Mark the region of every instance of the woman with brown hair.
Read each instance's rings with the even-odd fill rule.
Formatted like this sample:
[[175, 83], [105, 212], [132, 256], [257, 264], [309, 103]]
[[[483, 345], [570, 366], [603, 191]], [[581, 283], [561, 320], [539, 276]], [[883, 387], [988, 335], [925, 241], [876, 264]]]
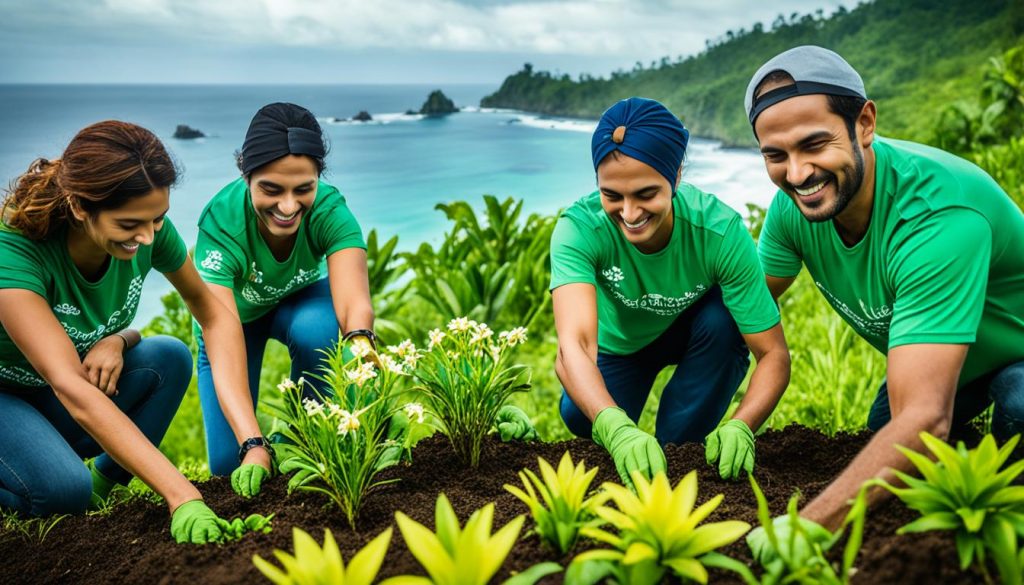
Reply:
[[[178, 290], [210, 340], [211, 362], [226, 404], [249, 401], [241, 328], [231, 314], [209, 293], [188, 257], [185, 244], [167, 217], [170, 187], [177, 181], [177, 168], [158, 138], [144, 127], [110, 120], [85, 127], [72, 140], [59, 160], [36, 160], [16, 182], [4, 201], [0, 234], [0, 506], [31, 516], [81, 512], [106, 497], [113, 485], [137, 476], [165, 499], [171, 512], [171, 533], [178, 542], [204, 543], [222, 540], [224, 523], [205, 505], [199, 492], [156, 448], [170, 424], [192, 376], [192, 357], [184, 342], [165, 336], [143, 338], [128, 327], [136, 313], [143, 281], [151, 268], [163, 273]], [[259, 435], [255, 419], [237, 422], [240, 431]], [[249, 453], [252, 460], [269, 465], [269, 454], [256, 448]], [[96, 456], [87, 466], [81, 459]]]

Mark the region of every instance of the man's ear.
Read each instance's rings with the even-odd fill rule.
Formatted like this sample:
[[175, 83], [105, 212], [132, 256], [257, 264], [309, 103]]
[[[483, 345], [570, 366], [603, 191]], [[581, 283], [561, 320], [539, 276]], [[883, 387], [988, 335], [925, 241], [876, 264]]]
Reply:
[[877, 112], [875, 103], [869, 99], [864, 105], [858, 117], [856, 126], [857, 128], [857, 137], [862, 148], [869, 148], [873, 143], [876, 127], [876, 122]]

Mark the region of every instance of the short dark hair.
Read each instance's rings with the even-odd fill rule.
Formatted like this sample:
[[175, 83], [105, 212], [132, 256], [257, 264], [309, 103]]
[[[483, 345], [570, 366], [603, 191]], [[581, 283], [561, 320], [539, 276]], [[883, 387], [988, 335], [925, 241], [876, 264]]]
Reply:
[[[840, 117], [846, 126], [850, 140], [855, 140], [856, 122], [867, 100], [861, 97], [843, 96], [826, 94], [829, 110]], [[783, 86], [795, 83], [795, 79], [787, 72], [782, 70], [776, 70], [767, 74], [758, 85], [754, 92], [755, 100], [763, 93], [762, 88], [767, 85], [779, 84]]]

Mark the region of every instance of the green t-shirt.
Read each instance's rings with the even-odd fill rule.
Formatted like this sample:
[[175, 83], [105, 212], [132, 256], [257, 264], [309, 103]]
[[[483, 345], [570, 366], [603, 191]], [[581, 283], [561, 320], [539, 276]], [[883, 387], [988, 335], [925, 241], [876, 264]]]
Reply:
[[366, 248], [359, 226], [346, 204], [344, 197], [332, 186], [320, 181], [312, 208], [304, 213], [300, 223], [295, 244], [289, 257], [283, 263], [275, 258], [259, 231], [258, 222], [245, 181], [240, 178], [227, 185], [209, 202], [200, 216], [198, 237], [194, 257], [199, 272], [204, 281], [232, 288], [241, 322], [248, 323], [267, 313], [283, 298], [327, 276], [326, 257], [337, 251], [348, 248]]
[[[34, 241], [5, 226], [0, 227], [0, 288], [29, 290], [42, 296], [52, 308], [54, 315], [65, 330], [80, 355], [84, 355], [99, 340], [129, 326], [136, 314], [144, 279], [152, 267], [165, 274], [179, 270], [187, 258], [186, 246], [169, 218], [165, 218], [161, 229], [155, 233], [153, 245], [141, 246], [131, 260], [110, 259], [108, 269], [97, 282], [89, 282], [83, 277], [70, 258], [67, 245], [67, 228], [60, 230], [46, 240]], [[0, 386], [37, 387], [46, 385], [4, 330], [0, 327]]]
[[682, 182], [672, 200], [674, 217], [673, 230], [666, 248], [647, 255], [631, 244], [601, 206], [600, 191], [585, 196], [564, 211], [558, 220], [551, 241], [551, 289], [571, 283], [593, 284], [597, 290], [599, 351], [623, 356], [636, 352], [654, 340], [672, 324], [676, 317], [704, 295], [713, 286], [720, 285], [724, 302], [743, 334], [764, 331], [779, 323], [779, 312], [764, 281], [753, 241], [738, 214], [713, 196]]
[[993, 179], [973, 164], [943, 151], [910, 142], [875, 139], [876, 181], [871, 223], [861, 241], [847, 248], [830, 222], [809, 223], [785, 192], [778, 192], [769, 209], [759, 243], [760, 258], [766, 275], [789, 278], [798, 274], [803, 263], [829, 304], [866, 340], [883, 353], [896, 346], [920, 343], [971, 344], [960, 377], [961, 385], [1002, 366], [1024, 359], [1024, 215]]

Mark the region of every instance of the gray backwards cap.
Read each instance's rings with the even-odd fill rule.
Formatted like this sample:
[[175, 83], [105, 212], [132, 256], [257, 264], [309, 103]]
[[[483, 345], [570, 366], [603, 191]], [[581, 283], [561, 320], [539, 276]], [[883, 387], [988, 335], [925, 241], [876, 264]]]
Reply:
[[[753, 125], [758, 115], [770, 106], [790, 98], [803, 95], [822, 94], [867, 98], [862, 78], [841, 56], [830, 50], [818, 46], [806, 45], [787, 50], [771, 59], [759, 68], [748, 85], [745, 96], [745, 109], [748, 114], [749, 122]], [[781, 87], [765, 93], [754, 100], [754, 92], [763, 79], [773, 71], [785, 71], [795, 80], [795, 84]]]

